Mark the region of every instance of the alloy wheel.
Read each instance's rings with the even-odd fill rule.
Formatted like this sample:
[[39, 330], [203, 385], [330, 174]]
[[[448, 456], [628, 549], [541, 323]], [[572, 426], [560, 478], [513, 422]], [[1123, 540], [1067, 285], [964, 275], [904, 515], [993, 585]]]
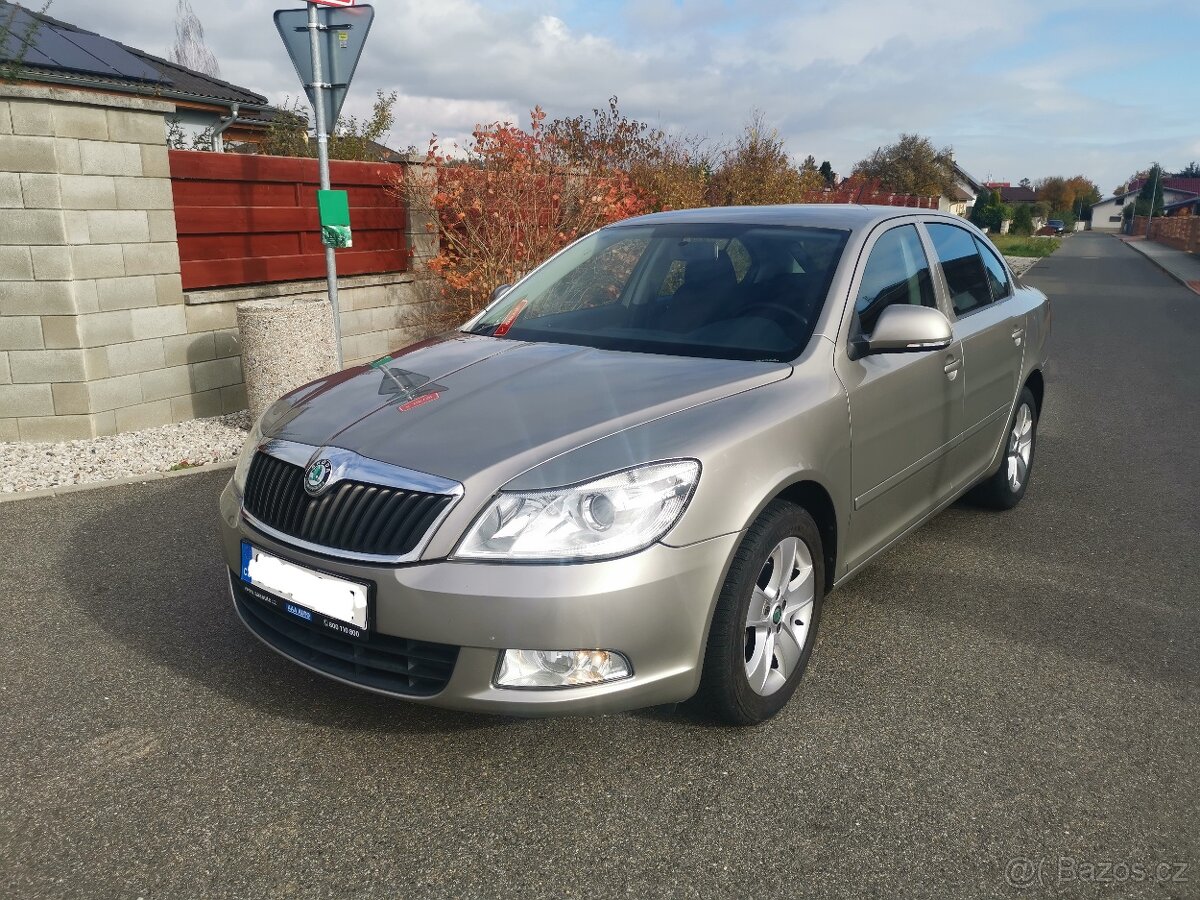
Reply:
[[812, 619], [815, 594], [815, 576], [811, 554], [806, 544], [797, 537], [787, 537], [777, 544], [767, 558], [758, 576], [750, 602], [745, 628], [745, 667], [750, 686], [758, 695], [767, 696], [781, 689], [799, 664]]
[[1027, 403], [1022, 403], [1016, 417], [1008, 440], [1007, 459], [1007, 478], [1010, 490], [1014, 492], [1019, 491], [1026, 479], [1031, 461], [1033, 438], [1033, 412]]

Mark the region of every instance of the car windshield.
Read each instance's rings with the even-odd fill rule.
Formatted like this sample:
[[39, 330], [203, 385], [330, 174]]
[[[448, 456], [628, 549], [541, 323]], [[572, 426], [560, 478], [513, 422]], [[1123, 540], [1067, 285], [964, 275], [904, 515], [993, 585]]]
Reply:
[[464, 327], [469, 332], [524, 341], [575, 344], [605, 349], [734, 359], [789, 360], [798, 356], [810, 340], [849, 232], [810, 227], [673, 223], [610, 227], [594, 233], [547, 262]]

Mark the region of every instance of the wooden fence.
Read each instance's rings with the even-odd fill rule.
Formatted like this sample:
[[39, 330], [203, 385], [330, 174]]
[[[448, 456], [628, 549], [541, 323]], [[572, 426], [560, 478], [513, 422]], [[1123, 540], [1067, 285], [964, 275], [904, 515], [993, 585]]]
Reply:
[[[324, 249], [321, 243], [315, 193], [318, 187], [317, 161], [310, 159], [170, 150], [170, 165], [184, 290], [320, 278], [325, 274]], [[393, 163], [331, 162], [331, 187], [348, 191], [354, 247], [337, 251], [338, 274], [350, 275], [405, 271], [408, 267], [404, 205], [388, 188], [399, 169]]]

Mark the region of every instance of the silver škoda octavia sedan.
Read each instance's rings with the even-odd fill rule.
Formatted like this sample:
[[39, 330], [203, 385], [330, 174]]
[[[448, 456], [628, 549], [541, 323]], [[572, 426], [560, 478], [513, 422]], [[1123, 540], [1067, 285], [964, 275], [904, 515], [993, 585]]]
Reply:
[[1013, 508], [1027, 490], [1035, 448], [1050, 313], [1044, 294], [1019, 284], [985, 236], [958, 217], [896, 208], [800, 206], [690, 210], [632, 219], [588, 235], [540, 266], [462, 328], [302, 387], [280, 400], [258, 421], [221, 503], [224, 547], [236, 611], [254, 635], [285, 656], [333, 679], [406, 699], [462, 709], [531, 715], [608, 711], [698, 698], [715, 718], [745, 724], [764, 721], [787, 704], [812, 653], [824, 596], [878, 554], [964, 493], [995, 509]]

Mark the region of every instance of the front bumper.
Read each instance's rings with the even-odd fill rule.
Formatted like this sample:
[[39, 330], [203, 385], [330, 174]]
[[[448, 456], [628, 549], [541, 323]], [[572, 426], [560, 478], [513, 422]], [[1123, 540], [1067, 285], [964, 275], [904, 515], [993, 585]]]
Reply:
[[[375, 585], [373, 635], [459, 648], [448, 680], [440, 691], [423, 697], [384, 689], [289, 652], [287, 643], [268, 640], [255, 628], [250, 629], [276, 651], [321, 674], [374, 691], [449, 708], [531, 716], [615, 711], [681, 701], [691, 696], [697, 687], [711, 612], [739, 535], [728, 535], [680, 548], [657, 544], [637, 554], [617, 560], [565, 565], [509, 564], [439, 561], [392, 567], [350, 562], [299, 550], [256, 531], [241, 519], [239, 498], [230, 484], [221, 495], [222, 544], [231, 572], [239, 572], [243, 538], [269, 552], [298, 563]], [[618, 650], [632, 662], [633, 676], [593, 686], [547, 689], [500, 689], [492, 685], [500, 653], [505, 649], [586, 649]]]

